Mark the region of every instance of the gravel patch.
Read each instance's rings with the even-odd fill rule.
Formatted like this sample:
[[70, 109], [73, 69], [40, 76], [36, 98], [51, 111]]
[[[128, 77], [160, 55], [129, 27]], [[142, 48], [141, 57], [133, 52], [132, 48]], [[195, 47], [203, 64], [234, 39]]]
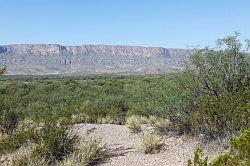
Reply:
[[125, 125], [101, 124], [79, 124], [74, 126], [74, 130], [79, 136], [84, 138], [91, 139], [99, 140], [102, 145], [111, 153], [111, 157], [102, 163], [98, 164], [101, 166], [161, 166], [165, 165], [170, 166], [182, 166], [187, 165], [187, 160], [193, 157], [193, 152], [195, 147], [199, 146], [203, 147], [205, 151], [205, 155], [209, 157], [210, 160], [216, 155], [223, 151], [225, 149], [216, 142], [211, 142], [204, 145], [197, 139], [191, 136], [187, 135], [163, 135], [162, 137], [165, 145], [161, 152], [157, 154], [144, 154], [144, 153], [140, 146], [140, 139], [144, 131], [152, 130], [143, 125], [142, 132], [138, 134], [131, 133], [126, 127]]

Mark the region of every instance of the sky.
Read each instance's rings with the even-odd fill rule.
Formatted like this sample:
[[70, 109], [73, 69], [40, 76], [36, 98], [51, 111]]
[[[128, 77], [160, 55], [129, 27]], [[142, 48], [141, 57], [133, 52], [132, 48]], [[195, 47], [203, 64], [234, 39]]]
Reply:
[[250, 39], [250, 0], [0, 0], [0, 45], [13, 44], [54, 44], [71, 45], [94, 44], [128, 45], [151, 46], [156, 46], [170, 48], [184, 48], [196, 46], [213, 46], [216, 40], [237, 31], [241, 32], [241, 39]]

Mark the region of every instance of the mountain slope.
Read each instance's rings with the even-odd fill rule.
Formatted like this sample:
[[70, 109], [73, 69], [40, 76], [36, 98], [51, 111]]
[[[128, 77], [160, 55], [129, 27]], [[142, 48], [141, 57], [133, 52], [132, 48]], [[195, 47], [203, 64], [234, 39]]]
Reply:
[[162, 73], [171, 72], [177, 69], [182, 69], [185, 65], [185, 63], [190, 55], [194, 52], [194, 50], [184, 49], [169, 49], [158, 47], [121, 46], [103, 45], [93, 45], [71, 46], [65, 46], [53, 44], [37, 44], [33, 45], [29, 44], [24, 44], [20, 45], [6, 45], [0, 46], [0, 67], [6, 66], [7, 70], [6, 74], [13, 74], [17, 75], [24, 74], [45, 75], [50, 74], [92, 74], [115, 73], [139, 73], [143, 74], [148, 73]]

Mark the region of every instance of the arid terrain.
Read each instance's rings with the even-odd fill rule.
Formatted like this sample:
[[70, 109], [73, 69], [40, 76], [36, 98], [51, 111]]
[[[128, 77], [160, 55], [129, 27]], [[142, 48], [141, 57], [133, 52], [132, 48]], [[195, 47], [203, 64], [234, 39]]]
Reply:
[[[118, 73], [124, 69], [131, 69], [131, 71], [145, 71], [140, 69], [149, 67], [151, 73], [156, 68], [159, 73], [162, 66], [169, 67], [168, 61], [175, 65], [183, 62], [182, 58], [178, 60], [167, 50], [160, 48], [105, 46], [89, 46], [65, 48], [57, 45], [28, 45], [5, 46], [1, 48], [1, 62], [9, 63], [9, 67], [0, 68], [0, 165], [7, 166], [91, 166], [95, 165], [108, 166], [218, 166], [249, 166], [250, 160], [250, 132], [249, 120], [250, 114], [249, 71], [249, 53], [242, 46], [239, 39], [239, 33], [218, 40], [216, 49], [210, 49], [206, 48], [192, 55], [184, 71], [162, 74], [148, 75], [144, 73], [128, 75]], [[81, 60], [87, 57], [91, 59], [91, 64], [84, 64], [95, 71], [107, 65], [114, 65], [117, 70], [101, 70], [107, 75], [74, 75], [73, 73], [78, 65], [82, 67], [81, 71], [86, 71]], [[52, 75], [51, 71], [60, 71], [62, 75]], [[75, 59], [56, 61], [67, 56]], [[42, 70], [46, 69], [45, 75], [38, 75]], [[108, 71], [117, 73], [111, 76]], [[21, 75], [26, 74], [38, 74], [37, 76], [31, 75]], [[68, 69], [64, 70], [65, 64]], [[166, 57], [171, 58], [166, 61]]]
[[[102, 124], [80, 124], [75, 126], [75, 130], [82, 138], [86, 138], [86, 134], [88, 139], [93, 139], [99, 141], [105, 148], [110, 155], [109, 157], [98, 165], [105, 166], [164, 166], [162, 165], [171, 166], [182, 166], [186, 165], [188, 160], [193, 157], [193, 153], [195, 148], [199, 146], [203, 147], [205, 150], [205, 155], [209, 157], [210, 160], [214, 158], [215, 155], [217, 155], [224, 150], [223, 145], [219, 141], [215, 141], [205, 144], [198, 138], [188, 135], [178, 135], [174, 133], [163, 134], [161, 135], [164, 146], [159, 153], [155, 154], [145, 154], [142, 148], [140, 140], [144, 132], [156, 132], [153, 128], [145, 125], [142, 128], [142, 132], [138, 133], [131, 133], [128, 128], [124, 125]], [[91, 131], [88, 135], [88, 131]]]

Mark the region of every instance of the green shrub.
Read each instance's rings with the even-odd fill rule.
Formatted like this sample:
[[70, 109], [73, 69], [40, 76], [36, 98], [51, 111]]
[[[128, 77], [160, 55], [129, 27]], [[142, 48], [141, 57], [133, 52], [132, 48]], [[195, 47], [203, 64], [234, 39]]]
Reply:
[[214, 97], [210, 97], [208, 96], [203, 98], [201, 106], [198, 109], [192, 116], [191, 120], [194, 131], [199, 134], [203, 134], [209, 138], [215, 138], [219, 136], [224, 136], [225, 134], [240, 131], [249, 127], [250, 107], [250, 94], [248, 90], [244, 92], [238, 93], [233, 95], [229, 94], [223, 97], [219, 100]]
[[155, 134], [149, 133], [144, 133], [143, 137], [141, 139], [141, 146], [143, 147], [145, 154], [151, 153], [155, 153], [159, 152], [162, 146], [163, 146], [163, 142], [162, 144], [160, 136]]
[[15, 166], [27, 166], [31, 165], [29, 161], [29, 158], [25, 156], [21, 157], [15, 157], [13, 161], [12, 160], [12, 165]]
[[58, 125], [71, 125], [72, 123], [71, 118], [65, 117], [58, 117], [60, 118], [56, 118], [58, 119], [57, 122]]
[[191, 166], [208, 166], [206, 165], [215, 166], [249, 166], [250, 162], [250, 129], [243, 131], [240, 135], [235, 137], [231, 139], [230, 144], [231, 150], [228, 152], [223, 153], [225, 154], [220, 155], [214, 159], [211, 163], [208, 164], [207, 159], [207, 157], [203, 159], [203, 151], [201, 148], [197, 148], [194, 153], [194, 157], [193, 161], [191, 160], [188, 161], [188, 165]]
[[[126, 123], [126, 113], [127, 111], [125, 107], [123, 103], [115, 103], [112, 107], [107, 109], [106, 111], [105, 109], [106, 116], [111, 117], [113, 120], [113, 124], [117, 124], [121, 125]], [[118, 106], [114, 107], [116, 105]]]
[[243, 131], [240, 135], [233, 138], [232, 139], [230, 142], [231, 147], [235, 152], [238, 157], [239, 155], [239, 158], [244, 159], [250, 159], [250, 129]]
[[[242, 44], [239, 39], [239, 33], [236, 33], [227, 37], [218, 40], [216, 49], [205, 48], [197, 50], [195, 54], [190, 57], [190, 64], [184, 74], [187, 79], [183, 79], [178, 87], [178, 93], [181, 93], [179, 103], [173, 107], [178, 111], [174, 112], [183, 112], [181, 118], [177, 116], [171, 117], [171, 121], [176, 121], [176, 119], [183, 119], [185, 113], [187, 117], [186, 123], [190, 125], [193, 130], [197, 133], [202, 133], [210, 138], [214, 138], [229, 133], [235, 133], [249, 127], [250, 106], [249, 102], [250, 97], [249, 93], [250, 77], [249, 73], [250, 69], [249, 56], [247, 49], [244, 49]], [[250, 47], [248, 43], [246, 47]]]
[[6, 133], [9, 134], [11, 133], [17, 128], [19, 120], [19, 116], [17, 112], [15, 111], [9, 110], [11, 111], [3, 111], [3, 115], [1, 115], [0, 128], [1, 126], [0, 130], [1, 130]]
[[35, 161], [38, 160], [44, 159], [45, 161], [49, 163], [54, 162], [56, 161], [51, 161], [49, 157], [48, 158], [48, 154], [49, 152], [44, 144], [39, 143], [34, 149], [31, 154], [30, 156], [31, 160]]
[[34, 143], [38, 143], [40, 138], [39, 137], [35, 130], [31, 128], [31, 129], [24, 131], [17, 132], [13, 134], [10, 135], [4, 139], [0, 142], [0, 156], [4, 154], [6, 154], [14, 151], [18, 149], [24, 144], [28, 142]]
[[248, 166], [250, 163], [250, 130], [244, 130], [240, 135], [235, 137], [231, 139], [230, 143], [231, 149], [230, 153], [226, 153], [217, 157], [212, 163], [211, 165], [214, 166], [232, 166], [230, 165]]
[[62, 160], [76, 150], [75, 144], [78, 142], [78, 137], [71, 132], [69, 126], [55, 124], [51, 123], [40, 126], [35, 124], [31, 121], [26, 120], [20, 124], [19, 129], [5, 138], [0, 142], [0, 156], [4, 154], [10, 153], [16, 151], [26, 143], [34, 143], [35, 147], [32, 151], [31, 156], [27, 156], [32, 160], [26, 161], [22, 158], [16, 159], [16, 165], [20, 165], [24, 162], [37, 162], [43, 159], [47, 162], [51, 164], [51, 163], [55, 163]]
[[137, 133], [141, 132], [141, 126], [140, 117], [135, 115], [128, 117], [127, 120], [126, 124], [128, 129], [133, 133]]
[[85, 76], [16, 76], [0, 77], [0, 110], [19, 110], [20, 112], [21, 119], [29, 118], [37, 122], [42, 121], [51, 121], [52, 118], [62, 124], [67, 124], [67, 120], [68, 120], [74, 123], [95, 123], [98, 121], [102, 123], [126, 124], [126, 117], [133, 114], [147, 116], [154, 115], [156, 116], [163, 115], [167, 118], [170, 114], [177, 115], [175, 111], [171, 112], [169, 106], [179, 100], [179, 94], [173, 91], [174, 81], [178, 82], [182, 78], [182, 74], [170, 74], [168, 75], [140, 76], [94, 76], [83, 77]]
[[198, 147], [199, 148], [196, 148], [194, 152], [194, 157], [192, 162], [192, 160], [188, 160], [188, 166], [208, 166], [208, 159], [206, 156], [204, 159], [203, 155], [204, 155], [203, 149], [202, 149]]
[[241, 165], [239, 159], [236, 157], [228, 153], [226, 153], [224, 154], [219, 156], [212, 162], [213, 163], [209, 165], [214, 166], [241, 166], [239, 165], [243, 166], [245, 165]]
[[60, 126], [53, 124], [48, 124], [43, 128], [40, 135], [41, 139], [41, 141], [40, 146], [37, 147], [34, 152], [38, 157], [40, 152], [41, 153], [41, 157], [43, 157], [48, 161], [54, 163], [54, 162], [62, 160], [70, 154], [75, 151], [75, 146], [78, 141], [78, 137], [70, 132], [69, 130], [70, 130], [68, 126]]

